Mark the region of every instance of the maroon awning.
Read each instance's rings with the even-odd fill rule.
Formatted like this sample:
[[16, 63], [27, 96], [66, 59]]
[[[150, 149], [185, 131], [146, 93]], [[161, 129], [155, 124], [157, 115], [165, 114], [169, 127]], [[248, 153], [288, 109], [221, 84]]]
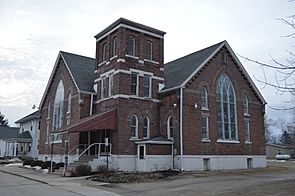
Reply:
[[101, 114], [91, 116], [81, 120], [80, 122], [68, 128], [68, 131], [71, 132], [76, 132], [91, 131], [105, 129], [109, 129], [114, 130], [116, 125], [116, 110], [112, 110]]

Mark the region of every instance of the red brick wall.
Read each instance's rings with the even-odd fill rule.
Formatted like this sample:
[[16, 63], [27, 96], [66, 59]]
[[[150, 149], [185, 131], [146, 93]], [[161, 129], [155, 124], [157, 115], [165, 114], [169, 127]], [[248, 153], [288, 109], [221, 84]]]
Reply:
[[[184, 91], [183, 108], [183, 120], [184, 154], [228, 154], [232, 155], [251, 154], [261, 155], [265, 154], [265, 149], [264, 147], [265, 141], [264, 137], [263, 106], [258, 99], [256, 94], [253, 91], [245, 77], [238, 68], [237, 64], [233, 60], [232, 58], [228, 58], [228, 65], [222, 65], [221, 54], [227, 50], [222, 49], [208, 65], [207, 64], [203, 70], [202, 69], [195, 79], [191, 80]], [[233, 144], [217, 143], [216, 103], [215, 90], [216, 82], [218, 78], [222, 73], [226, 73], [230, 78], [234, 86], [236, 97], [237, 120], [238, 136], [239, 144]], [[251, 140], [252, 144], [245, 144], [244, 139], [244, 126], [243, 103], [243, 96], [245, 93], [249, 99], [250, 124]], [[207, 143], [201, 142], [202, 138], [201, 131], [201, 121], [202, 113], [209, 113], [209, 134], [211, 142]], [[205, 85], [208, 91], [209, 107], [209, 112], [202, 111], [201, 106], [200, 86]], [[200, 106], [196, 109], [193, 107], [196, 102]]]

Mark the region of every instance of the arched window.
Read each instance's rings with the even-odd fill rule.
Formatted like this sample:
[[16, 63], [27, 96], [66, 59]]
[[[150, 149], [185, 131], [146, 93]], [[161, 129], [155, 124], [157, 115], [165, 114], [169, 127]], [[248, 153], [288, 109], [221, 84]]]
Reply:
[[236, 114], [236, 101], [234, 89], [232, 83], [230, 79], [226, 74], [222, 74], [219, 78], [217, 82], [216, 89], [217, 112], [217, 119], [218, 135], [218, 139], [227, 140], [237, 140]]
[[118, 39], [116, 36], [113, 40], [112, 45], [112, 56], [116, 56], [117, 54], [118, 43]]
[[150, 132], [150, 122], [148, 117], [145, 117], [143, 121], [143, 138], [149, 138]]
[[102, 62], [106, 61], [108, 57], [108, 45], [106, 42], [103, 46], [103, 49], [102, 53], [103, 51], [102, 56]]
[[169, 116], [167, 120], [167, 138], [169, 139], [173, 139], [173, 120], [172, 116]]
[[53, 130], [54, 130], [58, 129], [62, 127], [63, 113], [64, 94], [64, 86], [62, 80], [60, 80], [57, 87], [54, 102], [54, 107], [53, 126]]
[[207, 90], [205, 86], [202, 86], [201, 89], [201, 97], [202, 105], [202, 109], [208, 109], [208, 94]]
[[71, 93], [70, 91], [68, 95], [67, 106], [67, 113], [71, 113]]
[[127, 40], [127, 55], [135, 56], [136, 55], [135, 52], [136, 48], [135, 47], [135, 38], [133, 36], [129, 36]]
[[137, 138], [138, 136], [138, 118], [135, 114], [133, 117], [132, 115], [131, 126], [131, 138]]
[[243, 101], [243, 105], [244, 115], [249, 115], [249, 101], [247, 96], [245, 95], [244, 94]]

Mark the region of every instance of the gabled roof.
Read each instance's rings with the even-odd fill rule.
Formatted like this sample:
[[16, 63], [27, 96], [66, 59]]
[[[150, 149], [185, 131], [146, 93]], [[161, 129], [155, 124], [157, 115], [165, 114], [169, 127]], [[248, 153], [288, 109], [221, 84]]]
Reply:
[[42, 106], [45, 98], [48, 92], [50, 84], [52, 83], [52, 80], [55, 73], [55, 71], [61, 58], [64, 62], [66, 67], [76, 87], [79, 92], [83, 91], [86, 92], [95, 93], [94, 88], [93, 90], [94, 79], [95, 77], [94, 72], [96, 64], [96, 60], [93, 58], [83, 56], [75, 54], [62, 51], [60, 51], [57, 58], [53, 69], [48, 82], [44, 93], [42, 99], [40, 103], [40, 107]]
[[40, 110], [36, 111], [20, 119], [15, 122], [17, 124], [29, 121], [33, 119], [38, 119], [40, 116], [40, 112], [38, 111]]
[[32, 140], [31, 133], [30, 135], [29, 131], [25, 131], [21, 133], [16, 137], [19, 139], [25, 139]]
[[162, 91], [176, 87], [182, 85], [185, 80], [190, 77], [190, 75], [208, 59], [223, 43], [224, 42], [220, 42], [220, 43], [214, 45], [193, 53], [165, 64], [164, 66], [164, 70], [165, 86], [162, 90]]
[[190, 81], [201, 69], [222, 47], [226, 47], [229, 52], [239, 67], [241, 71], [249, 82], [254, 91], [257, 95], [263, 104], [267, 104], [265, 100], [252, 80], [239, 60], [229, 45], [225, 40], [221, 42], [216, 44], [196, 52], [175, 60], [164, 65], [164, 73], [165, 85], [163, 89], [159, 93], [167, 92], [173, 90], [185, 87], [188, 81]]
[[128, 20], [124, 18], [120, 18], [114, 22], [99, 33], [95, 36], [93, 36], [97, 39], [103, 36], [114, 29], [115, 29], [121, 25], [127, 27], [132, 27], [137, 29], [146, 31], [160, 36], [164, 36], [166, 33], [162, 31], [145, 25]]
[[96, 60], [93, 58], [83, 56], [62, 51], [60, 52], [66, 64], [70, 70], [70, 74], [71, 73], [74, 80], [77, 85], [79, 90], [81, 91], [94, 92], [93, 86], [95, 77], [94, 72], [96, 64]]
[[17, 127], [6, 127], [0, 126], [0, 139], [5, 139], [16, 138], [18, 136], [19, 132], [19, 128]]

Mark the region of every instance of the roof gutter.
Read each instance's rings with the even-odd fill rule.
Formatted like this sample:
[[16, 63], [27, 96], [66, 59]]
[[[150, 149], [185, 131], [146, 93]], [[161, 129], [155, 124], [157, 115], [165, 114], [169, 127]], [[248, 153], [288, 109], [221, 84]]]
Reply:
[[167, 89], [159, 91], [157, 92], [159, 93], [163, 93], [174, 90], [181, 88], [183, 87], [180, 85], [178, 86]]

